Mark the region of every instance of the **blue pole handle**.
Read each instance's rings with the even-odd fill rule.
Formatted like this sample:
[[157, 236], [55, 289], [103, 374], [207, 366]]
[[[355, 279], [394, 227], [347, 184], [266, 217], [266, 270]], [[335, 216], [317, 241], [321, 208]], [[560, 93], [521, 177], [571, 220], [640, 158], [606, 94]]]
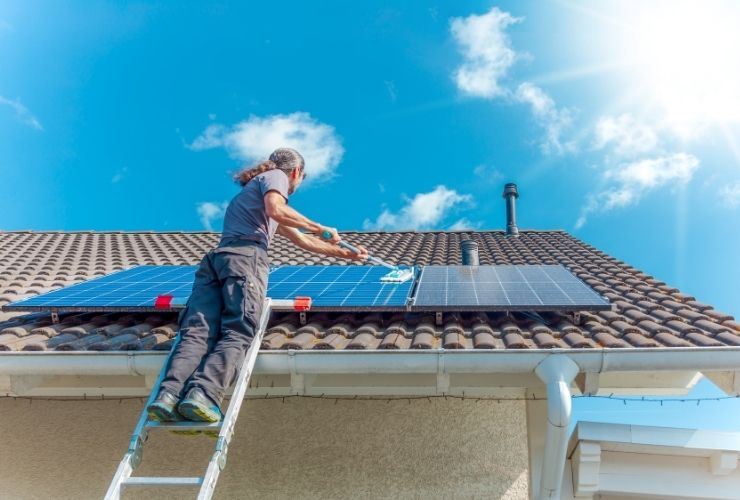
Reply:
[[321, 233], [322, 238], [326, 240], [327, 240], [331, 239], [332, 235], [331, 231], [325, 230]]
[[357, 254], [361, 253], [360, 252], [358, 248], [344, 241], [340, 241], [338, 244], [339, 246], [347, 249]]

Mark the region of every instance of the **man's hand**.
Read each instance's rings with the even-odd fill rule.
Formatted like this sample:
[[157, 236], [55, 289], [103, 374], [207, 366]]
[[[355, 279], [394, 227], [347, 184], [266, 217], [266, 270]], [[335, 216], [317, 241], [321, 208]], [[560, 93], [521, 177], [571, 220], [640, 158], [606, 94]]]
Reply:
[[342, 253], [338, 257], [354, 260], [363, 261], [367, 259], [369, 254], [365, 247], [360, 245], [356, 245], [356, 248], [361, 252], [356, 253], [348, 249], [341, 248], [338, 250]]
[[324, 241], [331, 244], [337, 244], [341, 239], [338, 234], [336, 228], [328, 227], [322, 227], [319, 237]]
[[[356, 253], [325, 240], [315, 236], [302, 233], [296, 229], [289, 226], [279, 225], [277, 231], [281, 235], [289, 239], [292, 243], [305, 250], [329, 256], [363, 261], [367, 259], [368, 255], [367, 249], [360, 245], [356, 245], [360, 253]], [[336, 230], [334, 230], [334, 234], [336, 237]]]

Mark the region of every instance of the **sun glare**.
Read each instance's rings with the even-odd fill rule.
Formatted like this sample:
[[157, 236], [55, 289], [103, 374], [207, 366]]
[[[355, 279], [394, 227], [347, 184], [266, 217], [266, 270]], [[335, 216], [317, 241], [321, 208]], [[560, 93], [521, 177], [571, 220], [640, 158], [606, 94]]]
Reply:
[[627, 14], [627, 19], [621, 19], [628, 39], [619, 45], [628, 52], [622, 55], [636, 71], [634, 82], [645, 89], [651, 102], [661, 108], [668, 125], [680, 129], [715, 123], [740, 122], [740, 28], [740, 2], [673, 2], [644, 2]]

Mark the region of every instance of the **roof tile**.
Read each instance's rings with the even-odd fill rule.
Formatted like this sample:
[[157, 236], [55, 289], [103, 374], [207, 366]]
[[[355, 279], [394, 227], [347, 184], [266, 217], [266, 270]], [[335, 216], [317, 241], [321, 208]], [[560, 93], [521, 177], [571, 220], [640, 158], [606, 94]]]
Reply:
[[410, 347], [413, 349], [431, 349], [436, 348], [436, 343], [433, 331], [431, 332], [425, 328], [419, 328], [417, 327]]

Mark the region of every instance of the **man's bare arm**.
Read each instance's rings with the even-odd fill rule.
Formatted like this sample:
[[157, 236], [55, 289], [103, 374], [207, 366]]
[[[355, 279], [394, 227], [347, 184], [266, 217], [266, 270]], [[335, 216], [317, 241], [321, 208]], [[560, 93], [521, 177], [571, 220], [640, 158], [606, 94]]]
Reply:
[[355, 260], [365, 260], [367, 257], [367, 252], [364, 247], [358, 246], [362, 253], [356, 254], [351, 251], [319, 239], [310, 235], [304, 234], [293, 227], [281, 225], [278, 226], [277, 232], [288, 239], [298, 247], [311, 252], [325, 254], [323, 255]]
[[336, 229], [323, 226], [307, 218], [294, 209], [287, 205], [285, 198], [279, 193], [275, 191], [271, 191], [265, 194], [264, 199], [266, 213], [269, 217], [278, 222], [281, 226], [285, 226], [293, 228], [304, 229], [318, 235], [325, 231], [329, 231], [333, 236], [325, 241], [334, 244], [338, 243], [341, 239], [338, 235]]

